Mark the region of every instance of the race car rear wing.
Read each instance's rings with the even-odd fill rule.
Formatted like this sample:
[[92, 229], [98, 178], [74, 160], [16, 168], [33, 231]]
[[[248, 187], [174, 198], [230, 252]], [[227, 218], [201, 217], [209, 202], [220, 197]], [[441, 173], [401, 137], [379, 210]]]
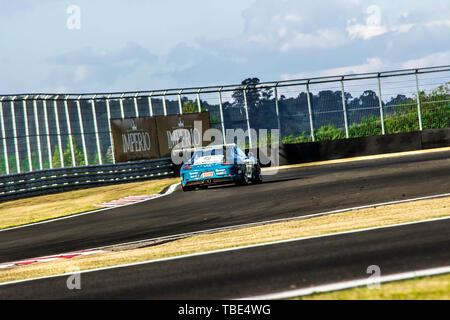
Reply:
[[189, 148], [175, 149], [172, 150], [173, 153], [178, 152], [178, 153], [181, 152], [191, 151], [189, 152], [201, 151], [217, 149], [229, 147], [236, 147], [236, 144], [234, 143], [229, 143], [231, 144], [226, 144], [212, 145], [204, 147]]

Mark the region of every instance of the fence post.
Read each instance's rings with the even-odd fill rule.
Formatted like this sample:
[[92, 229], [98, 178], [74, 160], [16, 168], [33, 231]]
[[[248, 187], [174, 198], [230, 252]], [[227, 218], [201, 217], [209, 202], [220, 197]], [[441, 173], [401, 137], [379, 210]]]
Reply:
[[179, 110], [179, 114], [181, 115], [183, 114], [182, 107], [181, 94], [183, 91], [183, 89], [181, 89], [178, 93], [178, 98]]
[[223, 88], [224, 87], [221, 87], [218, 92], [219, 100], [219, 107], [221, 123], [221, 127], [223, 138], [223, 144], [226, 144], [225, 128], [224, 123], [223, 109], [222, 100], [222, 96], [221, 92]]
[[151, 95], [152, 97], [153, 93], [152, 91], [148, 97], [149, 111], [150, 116], [153, 116], [153, 109]]
[[248, 104], [246, 90], [248, 86], [249, 85], [245, 85], [244, 90], [243, 88], [244, 97], [245, 109], [247, 126], [248, 130], [249, 144], [249, 148], [252, 149], [253, 145], [252, 147], [251, 129], [249, 119]]
[[109, 100], [111, 96], [111, 94], [110, 94], [106, 97], [107, 115], [107, 121], [109, 130], [109, 134], [111, 147], [112, 161], [114, 165], [115, 163], [114, 148], [113, 141], [111, 125], [111, 113]]
[[139, 111], [138, 107], [137, 98], [139, 94], [140, 93], [136, 93], [134, 97], [135, 113], [136, 118], [139, 118]]
[[197, 94], [196, 95], [197, 99], [198, 111], [200, 114], [201, 110], [201, 104], [200, 95], [200, 91], [202, 90], [201, 88], [197, 90]]
[[50, 139], [48, 113], [47, 101], [45, 100], [50, 96], [46, 95], [45, 94], [43, 101], [44, 116], [45, 120], [44, 122], [45, 126], [46, 136], [47, 146], [47, 150], [49, 161], [49, 166], [51, 170], [53, 168], [52, 157], [51, 143]]
[[11, 101], [10, 103], [11, 109], [11, 114], [13, 127], [14, 141], [15, 150], [16, 160], [16, 169], [17, 173], [21, 173], [20, 162], [20, 157], [18, 145], [17, 127], [16, 122], [15, 111], [14, 102], [16, 98], [16, 96], [14, 96]]
[[277, 82], [274, 87], [275, 104], [275, 108], [277, 120], [277, 124], [279, 133], [279, 143], [280, 145], [282, 141], [281, 126], [279, 109], [278, 96], [278, 92], [277, 88], [279, 83]]
[[344, 85], [344, 76], [342, 76], [341, 81], [342, 100], [344, 116], [344, 122], [345, 128], [346, 138], [349, 138], [348, 119], [347, 111], [346, 106], [345, 96]]
[[58, 141], [59, 151], [60, 157], [61, 167], [65, 167], [63, 153], [61, 137], [60, 128], [59, 118], [58, 113], [58, 109], [57, 100], [59, 96], [60, 95], [56, 95], [54, 98], [54, 108], [56, 125]]
[[166, 103], [165, 96], [167, 92], [166, 90], [163, 94], [163, 101], [162, 99], [163, 105], [163, 112], [164, 116], [167, 116], [167, 108]]
[[6, 134], [4, 117], [3, 108], [3, 101], [5, 97], [3, 95], [0, 100], [0, 117], [2, 128], [2, 138], [3, 144], [4, 150], [3, 148], [5, 160], [5, 170], [6, 174], [9, 174], [10, 172], [8, 154], [7, 147], [7, 143]]
[[84, 126], [81, 111], [80, 101], [81, 99], [81, 95], [79, 95], [76, 101], [78, 118], [79, 119], [80, 131], [81, 136], [82, 140], [82, 144], [84, 159], [86, 167], [88, 164], [88, 157], [86, 145], [84, 130]]
[[122, 93], [119, 99], [119, 102], [121, 114], [121, 118], [124, 119], [125, 117], [125, 115], [123, 103], [123, 99], [124, 93]]
[[76, 163], [74, 149], [72, 135], [71, 125], [70, 121], [70, 117], [68, 109], [68, 103], [69, 95], [66, 95], [64, 102], [66, 118], [66, 122], [68, 131], [69, 141], [70, 148], [72, 160], [72, 166], [75, 167], [76, 167]]
[[380, 77], [380, 73], [378, 73], [378, 78], [377, 76], [378, 84], [378, 91], [379, 101], [380, 117], [382, 133], [382, 135], [385, 135], [385, 130], [384, 117], [383, 104], [382, 99], [381, 82]]
[[95, 94], [92, 98], [92, 102], [91, 107], [92, 105], [92, 111], [94, 123], [95, 136], [96, 136], [97, 151], [99, 156], [99, 164], [103, 164], [103, 160], [102, 158], [100, 141], [98, 129], [98, 125], [96, 112], [95, 105], [95, 99], [97, 95]]
[[22, 103], [23, 107], [24, 119], [25, 132], [26, 136], [27, 156], [29, 164], [28, 169], [29, 171], [33, 171], [32, 158], [31, 153], [30, 134], [28, 122], [27, 105], [27, 100], [29, 96], [27, 94], [23, 99]]
[[418, 71], [416, 68], [415, 77], [416, 82], [417, 100], [417, 106], [418, 114], [419, 128], [421, 132], [423, 129], [422, 119], [421, 114], [421, 108], [420, 93], [418, 79]]
[[310, 91], [309, 84], [310, 80], [307, 80], [306, 88], [307, 94], [307, 101], [309, 118], [310, 126], [311, 137], [313, 142], [315, 142], [315, 137], [313, 120], [312, 105], [311, 106]]
[[41, 140], [39, 124], [39, 120], [37, 108], [37, 100], [39, 96], [40, 95], [36, 95], [34, 98], [33, 103], [34, 110], [35, 124], [36, 129], [37, 145], [38, 152], [39, 166], [40, 170], [43, 170], [43, 163], [41, 145]]

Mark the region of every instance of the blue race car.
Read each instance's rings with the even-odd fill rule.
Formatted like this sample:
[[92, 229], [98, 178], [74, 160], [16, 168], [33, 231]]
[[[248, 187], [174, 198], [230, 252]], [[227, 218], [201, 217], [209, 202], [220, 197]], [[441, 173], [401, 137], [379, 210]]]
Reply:
[[183, 191], [187, 191], [194, 190], [196, 187], [205, 188], [210, 185], [233, 183], [240, 185], [247, 185], [250, 181], [253, 183], [262, 183], [261, 169], [257, 159], [252, 156], [247, 156], [240, 148], [235, 145], [220, 145], [195, 149], [190, 160], [183, 164], [180, 171], [181, 183]]

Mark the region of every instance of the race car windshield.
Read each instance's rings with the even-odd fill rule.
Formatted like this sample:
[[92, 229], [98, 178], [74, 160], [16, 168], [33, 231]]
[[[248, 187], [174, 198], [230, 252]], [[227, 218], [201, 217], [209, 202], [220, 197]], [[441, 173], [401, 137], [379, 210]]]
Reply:
[[219, 155], [223, 155], [223, 150], [221, 149], [211, 149], [207, 150], [195, 151], [192, 157], [192, 160], [195, 160], [202, 157], [208, 156]]

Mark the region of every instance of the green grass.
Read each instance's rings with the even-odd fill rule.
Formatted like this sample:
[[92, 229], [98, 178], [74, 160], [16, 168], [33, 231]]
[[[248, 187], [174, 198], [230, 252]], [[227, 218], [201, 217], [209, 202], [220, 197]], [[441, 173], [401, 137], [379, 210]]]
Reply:
[[361, 287], [340, 291], [318, 294], [314, 294], [310, 296], [300, 297], [296, 299], [309, 300], [450, 300], [450, 274], [439, 276], [426, 277], [409, 280], [381, 284], [379, 289], [375, 288]]
[[0, 229], [51, 219], [98, 209], [95, 205], [105, 202], [122, 198], [133, 195], [146, 195], [159, 193], [163, 188], [175, 183], [179, 182], [179, 178], [168, 178], [139, 182], [129, 183], [79, 190], [61, 193], [34, 197], [16, 200], [0, 203]]

